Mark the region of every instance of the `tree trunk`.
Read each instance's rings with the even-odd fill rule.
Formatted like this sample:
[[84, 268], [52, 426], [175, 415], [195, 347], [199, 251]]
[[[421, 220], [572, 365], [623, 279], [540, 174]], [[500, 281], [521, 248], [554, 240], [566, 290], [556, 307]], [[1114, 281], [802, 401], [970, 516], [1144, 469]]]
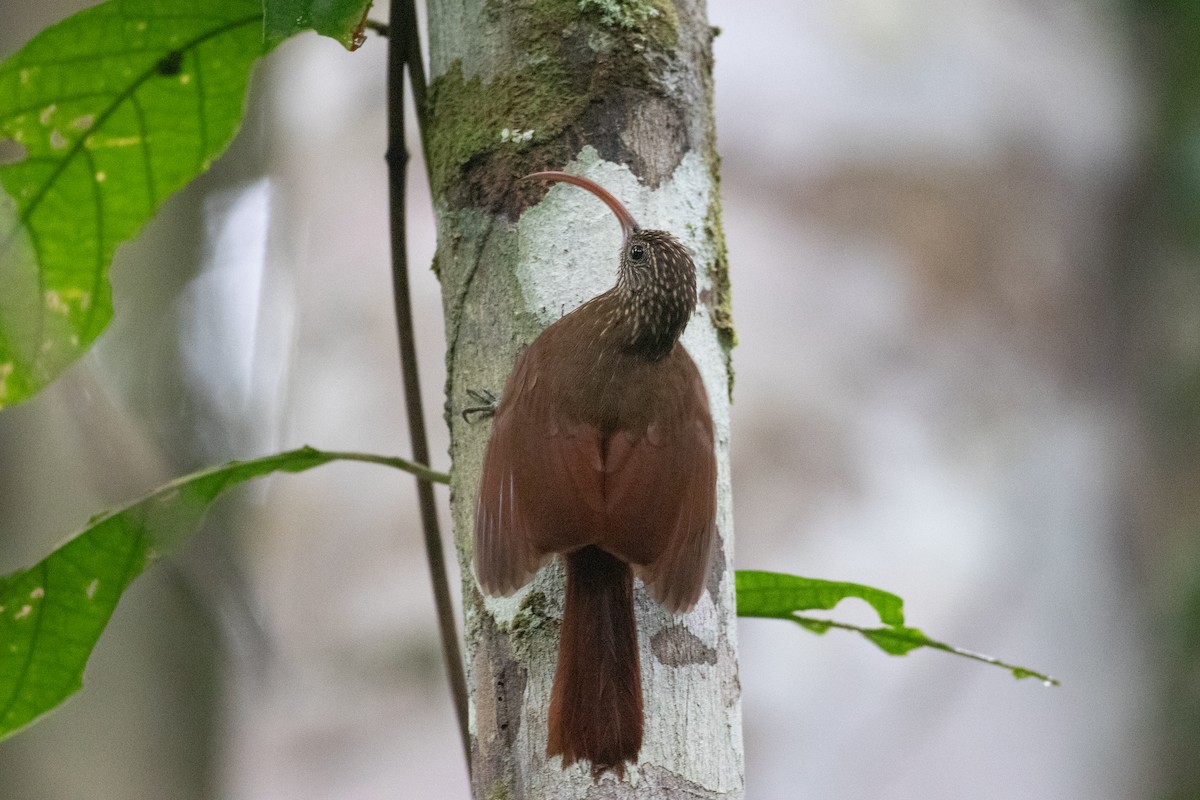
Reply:
[[[743, 760], [736, 642], [728, 452], [731, 328], [711, 102], [711, 37], [702, 2], [615, 2], [551, 0], [498, 4], [475, 0], [430, 0], [431, 87], [427, 147], [439, 227], [436, 264], [443, 290], [448, 344], [447, 418], [452, 434], [454, 521], [464, 589], [475, 798], [667, 797], [732, 798], [743, 796]], [[692, 249], [700, 274], [701, 315], [694, 317], [682, 339], [705, 378], [717, 434], [719, 544], [706, 594], [690, 614], [673, 619], [636, 584], [635, 598], [646, 712], [645, 738], [638, 765], [618, 784], [609, 772], [596, 787], [584, 763], [562, 771], [559, 758], [546, 757], [547, 715], [563, 602], [563, 573], [558, 562], [546, 567], [513, 598], [483, 598], [470, 565], [474, 501], [489, 424], [466, 425], [460, 415], [470, 389], [501, 390], [516, 353], [553, 320], [614, 284], [621, 233], [608, 210], [587, 192], [554, 190], [517, 179], [538, 169], [564, 169], [585, 174], [615, 193], [644, 226], [670, 230]]]

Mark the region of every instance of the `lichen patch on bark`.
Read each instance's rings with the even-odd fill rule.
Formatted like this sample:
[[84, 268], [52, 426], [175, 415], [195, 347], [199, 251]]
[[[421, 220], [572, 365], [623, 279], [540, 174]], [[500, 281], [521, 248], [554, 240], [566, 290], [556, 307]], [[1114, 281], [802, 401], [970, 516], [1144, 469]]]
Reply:
[[705, 643], [684, 625], [674, 623], [655, 634], [651, 639], [651, 647], [655, 658], [665, 665], [678, 667], [690, 664], [717, 664], [717, 652], [715, 648]]

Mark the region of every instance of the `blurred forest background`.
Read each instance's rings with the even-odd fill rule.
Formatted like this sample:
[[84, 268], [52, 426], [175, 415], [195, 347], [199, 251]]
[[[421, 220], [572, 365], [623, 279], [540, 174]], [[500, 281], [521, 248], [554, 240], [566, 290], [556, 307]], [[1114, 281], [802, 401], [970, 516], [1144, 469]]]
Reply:
[[[967, 0], [714, 0], [718, 136], [738, 338], [733, 432], [737, 565], [880, 585], [905, 597], [910, 621], [938, 638], [1052, 672], [1065, 682], [1056, 691], [931, 651], [890, 659], [859, 639], [833, 631], [822, 639], [779, 622], [751, 620], [740, 625], [748, 794], [755, 799], [1200, 798], [1200, 58], [1200, 4], [1192, 0]], [[256, 73], [245, 130], [213, 170], [172, 201], [136, 242], [120, 248], [113, 273], [116, 320], [92, 354], [32, 402], [0, 413], [0, 573], [33, 563], [96, 512], [196, 467], [299, 445], [407, 454], [387, 265], [383, 42], [373, 37], [356, 55], [310, 33], [284, 45]], [[17, 800], [104, 798], [362, 799], [466, 797], [467, 784], [441, 665], [411, 481], [384, 468], [341, 464], [256, 485], [222, 502], [184, 556], [142, 578], [122, 603], [91, 662], [84, 691], [49, 719], [0, 746], [0, 795]], [[411, 243], [426, 405], [435, 419], [443, 403], [441, 303], [432, 273], [433, 219], [419, 160], [410, 174]], [[0, 1], [0, 55], [87, 3]], [[434, 426], [435, 467], [447, 468], [445, 431]], [[848, 605], [838, 616], [866, 623], [865, 610]]]

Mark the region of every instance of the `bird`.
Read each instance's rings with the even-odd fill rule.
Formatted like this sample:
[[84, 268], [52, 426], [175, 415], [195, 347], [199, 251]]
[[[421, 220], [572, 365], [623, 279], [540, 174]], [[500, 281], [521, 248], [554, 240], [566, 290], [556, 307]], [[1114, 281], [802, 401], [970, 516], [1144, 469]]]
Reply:
[[545, 170], [524, 179], [567, 183], [589, 191], [606, 204], [619, 221], [623, 234], [615, 286], [553, 322], [520, 353], [495, 406], [475, 510], [474, 553], [477, 580], [486, 595], [511, 595], [556, 555], [565, 562], [565, 602], [548, 718], [547, 757], [561, 755], [563, 769], [580, 760], [589, 761], [595, 781], [608, 769], [623, 780], [626, 764], [636, 764], [643, 740], [644, 714], [633, 592], [635, 574], [665, 610], [678, 614], [693, 608], [704, 592], [716, 537], [716, 467], [712, 416], [700, 371], [679, 340], [697, 305], [696, 269], [689, 250], [670, 232], [641, 228], [627, 209], [611, 193], [587, 177]]

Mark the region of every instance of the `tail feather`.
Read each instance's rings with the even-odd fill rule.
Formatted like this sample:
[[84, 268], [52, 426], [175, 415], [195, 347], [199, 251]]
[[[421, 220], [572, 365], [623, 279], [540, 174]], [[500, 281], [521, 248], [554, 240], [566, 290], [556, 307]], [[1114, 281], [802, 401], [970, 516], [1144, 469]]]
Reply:
[[636, 763], [643, 737], [643, 707], [637, 639], [632, 600], [632, 571], [628, 564], [590, 545], [566, 555], [567, 578], [566, 599], [558, 658], [550, 705], [547, 755], [563, 755], [563, 768], [578, 760], [589, 759], [595, 778], [608, 768], [623, 778], [625, 763]]

